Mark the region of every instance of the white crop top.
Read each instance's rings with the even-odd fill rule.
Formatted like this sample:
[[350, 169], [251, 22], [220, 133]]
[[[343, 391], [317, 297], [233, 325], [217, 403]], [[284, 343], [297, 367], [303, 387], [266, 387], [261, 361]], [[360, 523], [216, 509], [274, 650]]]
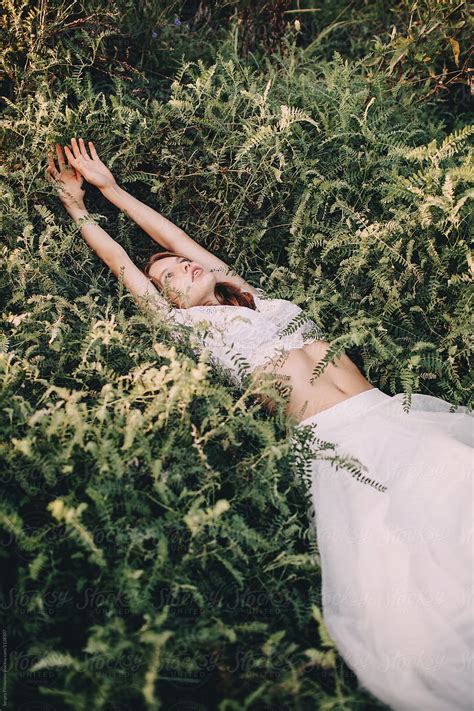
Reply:
[[230, 377], [236, 384], [242, 386], [242, 380], [238, 371], [248, 374], [275, 356], [322, 338], [322, 332], [313, 321], [307, 317], [299, 306], [285, 299], [267, 298], [263, 290], [259, 289], [261, 296], [254, 294], [256, 310], [243, 306], [222, 305], [204, 306], [195, 306], [183, 309], [171, 308], [171, 316], [176, 322], [192, 328], [189, 335], [192, 348], [200, 352], [206, 347], [210, 349], [210, 362], [229, 370]]

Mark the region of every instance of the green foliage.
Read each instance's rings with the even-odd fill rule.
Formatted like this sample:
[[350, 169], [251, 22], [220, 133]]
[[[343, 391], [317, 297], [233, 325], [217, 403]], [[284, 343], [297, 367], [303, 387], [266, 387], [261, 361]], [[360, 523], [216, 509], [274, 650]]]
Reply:
[[[1, 606], [8, 617], [9, 701], [17, 708], [40, 697], [57, 709], [170, 708], [177, 698], [210, 708], [382, 708], [357, 683], [336, 654], [321, 617], [319, 556], [305, 515], [309, 503], [304, 474], [311, 451], [305, 434], [292, 432], [281, 411], [271, 418], [254, 399], [260, 386], [233, 389], [223, 372], [211, 370], [206, 352], [196, 361], [186, 338], [177, 343], [166, 322], [143, 313], [80, 237], [44, 176], [47, 150], [75, 135], [91, 139], [120, 184], [163, 213], [268, 293], [298, 302], [332, 342], [328, 358], [346, 349], [371, 382], [390, 394], [422, 392], [472, 407], [469, 363], [472, 262], [468, 247], [472, 171], [471, 126], [460, 125], [448, 132], [436, 103], [420, 102], [402, 76], [369, 66], [364, 57], [350, 61], [339, 54], [324, 56], [331, 32], [308, 52], [290, 32], [283, 53], [240, 59], [235, 26], [200, 59], [199, 50], [211, 36], [195, 29], [175, 43], [186, 54], [170, 81], [153, 73], [172, 38], [175, 4], [115, 4], [105, 12], [97, 6], [31, 5], [9, 1], [1, 27], [11, 49], [3, 58], [8, 89], [2, 123], [1, 207], [3, 239], [0, 256], [3, 331], [0, 344], [0, 441], [2, 562], [6, 571]], [[141, 266], [157, 247], [91, 187], [85, 197], [90, 211]], [[132, 33], [132, 11], [166, 24], [158, 55], [138, 54], [138, 42], [147, 25]], [[44, 32], [33, 46], [28, 39], [40, 26]], [[123, 28], [128, 26], [129, 54], [125, 57]], [[170, 54], [163, 74], [178, 63]], [[346, 476], [359, 476], [353, 461]]]
[[12, 98], [34, 91], [38, 79], [46, 81], [54, 93], [62, 91], [64, 83], [68, 85], [68, 80], [79, 80], [85, 70], [92, 70], [97, 78], [102, 80], [106, 77], [140, 76], [140, 72], [132, 67], [114, 52], [109, 40], [116, 41], [121, 32], [121, 13], [120, 2], [112, 2], [105, 10], [103, 4], [94, 0], [73, 0], [69, 2], [33, 2], [29, 0], [2, 0], [3, 13], [0, 17], [0, 35], [4, 49], [0, 57], [0, 79], [4, 82], [5, 92]]
[[430, 97], [436, 98], [447, 122], [451, 122], [454, 115], [469, 111], [469, 99], [471, 39], [474, 26], [468, 3], [455, 0], [407, 0], [352, 3], [335, 0], [310, 1], [304, 4], [308, 12], [289, 11], [288, 17], [300, 19], [299, 39], [307, 54], [316, 58], [331, 59], [335, 50], [347, 57], [361, 59], [370, 73], [386, 75], [390, 85], [407, 90], [415, 101], [423, 101]]
[[[210, 375], [205, 359], [197, 363], [164, 345], [167, 334], [148, 325], [142, 313], [129, 317], [100, 308], [89, 296], [70, 304], [50, 294], [12, 329], [11, 350], [5, 349], [1, 358], [3, 428], [1, 521], [9, 572], [1, 607], [9, 615], [10, 698], [15, 701], [31, 694], [49, 669], [48, 683], [41, 683], [63, 707], [101, 708], [101, 698], [150, 709], [173, 698], [174, 689], [193, 684], [194, 694], [205, 700], [218, 676], [232, 699], [236, 674], [240, 693], [254, 691], [284, 700], [301, 687], [310, 698], [331, 698], [325, 668], [336, 674], [334, 650], [318, 652], [310, 606], [321, 603], [316, 593], [319, 575], [301, 506], [303, 495], [293, 476], [298, 467], [288, 443], [245, 396], [236, 399]], [[289, 685], [287, 691], [275, 688], [275, 677]], [[308, 671], [308, 653], [314, 658]]]

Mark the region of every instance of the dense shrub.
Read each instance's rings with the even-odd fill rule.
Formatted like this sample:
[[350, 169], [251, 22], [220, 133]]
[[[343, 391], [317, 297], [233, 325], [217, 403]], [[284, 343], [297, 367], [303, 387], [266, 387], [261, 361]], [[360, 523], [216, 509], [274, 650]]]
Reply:
[[[46, 7], [57, 23], [36, 49], [10, 44], [3, 130], [1, 282], [3, 329], [0, 354], [2, 494], [0, 504], [1, 555], [6, 571], [1, 605], [8, 618], [9, 702], [18, 709], [41, 696], [52, 709], [181, 708], [186, 699], [203, 708], [383, 708], [362, 691], [328, 639], [321, 616], [319, 553], [306, 519], [307, 497], [302, 475], [309, 452], [304, 432], [297, 449], [290, 447], [292, 428], [280, 411], [271, 418], [255, 400], [256, 389], [235, 390], [222, 372], [211, 372], [205, 354], [197, 361], [185, 339], [178, 349], [165, 323], [142, 313], [80, 237], [44, 177], [47, 149], [76, 135], [92, 139], [120, 184], [160, 211], [270, 294], [299, 302], [324, 331], [335, 353], [345, 348], [374, 384], [389, 393], [418, 391], [472, 406], [469, 371], [471, 258], [468, 251], [470, 166], [469, 125], [448, 131], [435, 101], [417, 101], [405, 81], [369, 67], [364, 57], [352, 60], [307, 51], [291, 33], [283, 38], [284, 51], [244, 61], [236, 51], [235, 28], [211, 46], [208, 60], [197, 59], [200, 40], [188, 37], [189, 50], [171, 79], [154, 77], [156, 57], [136, 56], [137, 38], [125, 60], [120, 42], [114, 64], [111, 40], [130, 22], [133, 3], [109, 6], [109, 28], [98, 6], [74, 6], [76, 25], [68, 28], [55, 4]], [[85, 204], [141, 266], [156, 246], [89, 186]], [[13, 36], [25, 36], [36, 11], [24, 4]], [[14, 24], [1, 26], [11, 44]], [[175, 6], [161, 7], [172, 24]]]
[[347, 56], [363, 59], [366, 66], [378, 73], [387, 71], [391, 83], [408, 88], [419, 101], [431, 96], [437, 96], [441, 103], [447, 103], [452, 112], [469, 111], [469, 91], [465, 91], [469, 81], [469, 66], [471, 50], [472, 20], [467, 3], [454, 1], [424, 0], [416, 2], [409, 0], [347, 3], [330, 0], [309, 3], [315, 11], [307, 13], [291, 12], [291, 17], [300, 17], [302, 40], [308, 55], [330, 58], [335, 50]]

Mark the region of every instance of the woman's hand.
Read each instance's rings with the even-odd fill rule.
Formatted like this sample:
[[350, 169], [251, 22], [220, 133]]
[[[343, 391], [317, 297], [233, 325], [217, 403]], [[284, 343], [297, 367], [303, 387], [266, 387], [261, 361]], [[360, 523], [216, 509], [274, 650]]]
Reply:
[[65, 146], [65, 152], [70, 165], [84, 177], [88, 182], [102, 190], [115, 186], [116, 182], [111, 172], [99, 158], [93, 143], [90, 141], [88, 142], [90, 153], [90, 157], [87, 151], [84, 141], [81, 137], [78, 142], [74, 137], [71, 140], [72, 152], [69, 147]]
[[59, 198], [66, 208], [76, 206], [83, 207], [85, 192], [82, 188], [83, 180], [82, 176], [69, 166], [65, 162], [61, 146], [56, 145], [56, 151], [59, 170], [57, 169], [52, 155], [48, 154], [48, 166], [45, 173], [46, 179], [55, 185], [58, 191]]

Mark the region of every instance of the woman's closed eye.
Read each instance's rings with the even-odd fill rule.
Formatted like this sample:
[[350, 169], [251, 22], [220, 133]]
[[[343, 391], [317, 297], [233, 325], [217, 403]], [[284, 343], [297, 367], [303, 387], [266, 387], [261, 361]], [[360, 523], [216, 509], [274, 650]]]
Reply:
[[[174, 271], [170, 271], [166, 273], [163, 279], [163, 283], [165, 282], [174, 275]], [[190, 263], [191, 261], [190, 259], [186, 258], [182, 258], [178, 261], [181, 263], [186, 262]]]

